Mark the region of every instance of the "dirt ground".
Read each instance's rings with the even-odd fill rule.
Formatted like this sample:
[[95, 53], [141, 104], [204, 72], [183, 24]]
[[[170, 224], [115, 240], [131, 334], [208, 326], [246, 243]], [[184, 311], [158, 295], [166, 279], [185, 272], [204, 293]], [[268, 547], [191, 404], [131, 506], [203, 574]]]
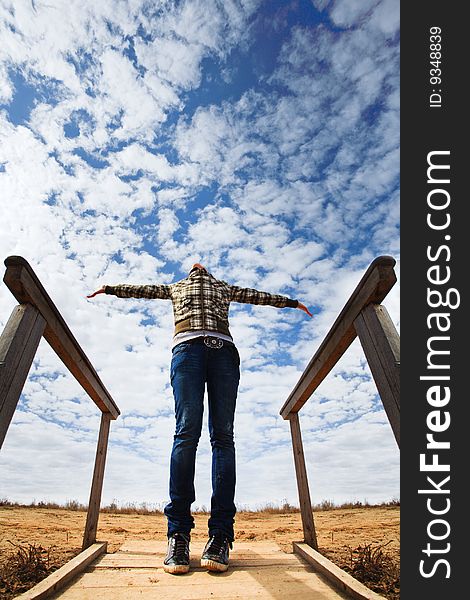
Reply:
[[[360, 546], [386, 546], [382, 549], [399, 565], [399, 506], [338, 509], [315, 512], [314, 516], [319, 548], [324, 555], [343, 568], [351, 563], [351, 552]], [[0, 560], [15, 549], [11, 544], [24, 545], [33, 544], [47, 549], [52, 547], [64, 557], [70, 558], [80, 551], [86, 516], [85, 512], [50, 508], [5, 506], [0, 508]], [[235, 531], [235, 548], [237, 540], [274, 540], [286, 552], [292, 552], [292, 541], [303, 541], [300, 513], [241, 512], [236, 514]], [[108, 552], [115, 552], [126, 539], [166, 539], [166, 518], [160, 514], [144, 515], [101, 513], [97, 541], [108, 541]], [[192, 531], [192, 539], [202, 540], [207, 538], [207, 514], [194, 514], [196, 527]]]

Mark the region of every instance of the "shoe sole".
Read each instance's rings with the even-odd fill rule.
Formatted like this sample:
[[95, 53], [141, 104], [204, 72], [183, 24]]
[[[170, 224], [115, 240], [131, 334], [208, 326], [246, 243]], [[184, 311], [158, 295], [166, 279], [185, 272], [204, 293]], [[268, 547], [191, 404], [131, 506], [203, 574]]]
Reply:
[[190, 567], [189, 565], [165, 565], [164, 563], [163, 567], [164, 571], [171, 574], [184, 574], [188, 572]]
[[216, 561], [208, 559], [201, 559], [201, 567], [207, 568], [209, 571], [224, 572], [228, 569], [228, 565], [220, 563]]

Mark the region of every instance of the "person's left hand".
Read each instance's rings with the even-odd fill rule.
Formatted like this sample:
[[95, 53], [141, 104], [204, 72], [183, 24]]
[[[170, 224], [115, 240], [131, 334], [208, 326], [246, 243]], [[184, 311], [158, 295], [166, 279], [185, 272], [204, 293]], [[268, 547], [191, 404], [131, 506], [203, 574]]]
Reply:
[[313, 315], [305, 305], [300, 302], [298, 302], [297, 308], [305, 312], [305, 313], [311, 317], [313, 317]]
[[103, 284], [103, 286], [94, 292], [89, 295], [85, 296], [88, 298], [92, 298], [99, 294], [105, 293], [105, 287]]

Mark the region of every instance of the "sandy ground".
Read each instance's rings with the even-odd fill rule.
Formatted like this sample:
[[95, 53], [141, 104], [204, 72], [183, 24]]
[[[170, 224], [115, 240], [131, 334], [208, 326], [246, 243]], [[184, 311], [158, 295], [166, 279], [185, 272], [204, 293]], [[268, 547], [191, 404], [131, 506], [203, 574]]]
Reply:
[[[364, 508], [338, 509], [316, 512], [314, 516], [319, 548], [321, 552], [339, 564], [343, 561], [347, 561], [351, 551], [359, 546], [371, 545], [375, 547], [387, 544], [384, 550], [399, 563], [399, 507], [368, 507]], [[14, 550], [11, 543], [23, 545], [32, 544], [47, 548], [54, 546], [57, 550], [70, 556], [80, 551], [86, 516], [84, 512], [61, 509], [14, 507], [0, 507], [0, 557]], [[274, 540], [286, 552], [292, 552], [292, 541], [302, 541], [303, 537], [300, 513], [241, 512], [237, 513], [235, 526], [236, 540]], [[162, 515], [147, 515], [102, 513], [100, 517], [97, 541], [108, 541], [108, 552], [115, 552], [126, 539], [166, 539], [166, 518]], [[196, 525], [192, 532], [192, 539], [202, 540], [207, 538], [207, 514], [195, 514]]]

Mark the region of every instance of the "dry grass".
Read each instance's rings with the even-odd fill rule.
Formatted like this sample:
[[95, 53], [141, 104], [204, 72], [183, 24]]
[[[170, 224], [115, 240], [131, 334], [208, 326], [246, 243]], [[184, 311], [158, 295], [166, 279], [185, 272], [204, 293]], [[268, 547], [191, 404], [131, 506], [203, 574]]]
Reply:
[[[165, 503], [153, 504], [144, 502], [139, 504], [133, 503], [121, 503], [115, 498], [111, 503], [100, 508], [100, 513], [121, 514], [162, 515]], [[11, 501], [7, 498], [0, 498], [0, 507], [42, 508], [55, 510], [60, 509], [87, 512], [88, 506], [76, 500], [68, 500], [63, 504], [47, 501], [34, 501], [28, 504], [23, 504]], [[348, 509], [388, 507], [400, 507], [400, 501], [395, 498], [389, 501], [371, 505], [367, 500], [361, 501], [357, 500], [337, 504], [329, 500], [323, 500], [319, 503], [312, 506], [313, 512]], [[265, 503], [253, 508], [248, 508], [242, 505], [237, 505], [237, 512], [250, 513], [284, 514], [291, 513], [300, 513], [300, 508], [291, 504], [285, 499], [280, 504], [270, 503]], [[209, 514], [207, 507], [203, 505], [192, 507], [191, 512], [195, 514]]]
[[9, 542], [14, 548], [11, 552], [2, 557], [0, 564], [0, 597], [4, 600], [9, 600], [31, 588], [61, 566], [70, 559], [70, 557], [52, 547], [46, 549], [39, 545], [37, 546], [33, 544], [20, 545]]
[[[26, 506], [0, 499], [0, 598], [9, 600], [27, 589], [80, 552], [87, 507], [76, 501], [68, 501], [66, 506], [49, 502], [36, 502]], [[399, 600], [399, 502], [394, 500], [378, 505], [355, 501], [338, 506], [327, 500], [314, 507], [317, 535], [321, 553], [369, 587], [389, 600]], [[108, 539], [108, 552], [116, 551], [126, 539], [163, 539], [166, 533], [166, 521], [161, 506], [144, 504], [119, 505], [116, 500], [101, 510], [98, 539]], [[298, 508], [285, 501], [278, 505], [269, 503], [250, 511], [239, 506], [236, 521], [236, 540], [273, 540], [286, 552], [292, 552], [292, 540], [302, 540], [301, 516]], [[208, 511], [202, 506], [194, 511], [196, 526], [191, 536], [196, 540], [205, 539]]]
[[354, 549], [349, 548], [350, 558], [349, 563], [343, 566], [344, 570], [350, 572], [350, 574], [372, 590], [384, 596], [390, 600], [399, 600], [400, 594], [400, 574], [399, 567], [389, 554], [382, 549], [388, 544], [380, 545], [374, 548], [371, 544], [360, 546]]

